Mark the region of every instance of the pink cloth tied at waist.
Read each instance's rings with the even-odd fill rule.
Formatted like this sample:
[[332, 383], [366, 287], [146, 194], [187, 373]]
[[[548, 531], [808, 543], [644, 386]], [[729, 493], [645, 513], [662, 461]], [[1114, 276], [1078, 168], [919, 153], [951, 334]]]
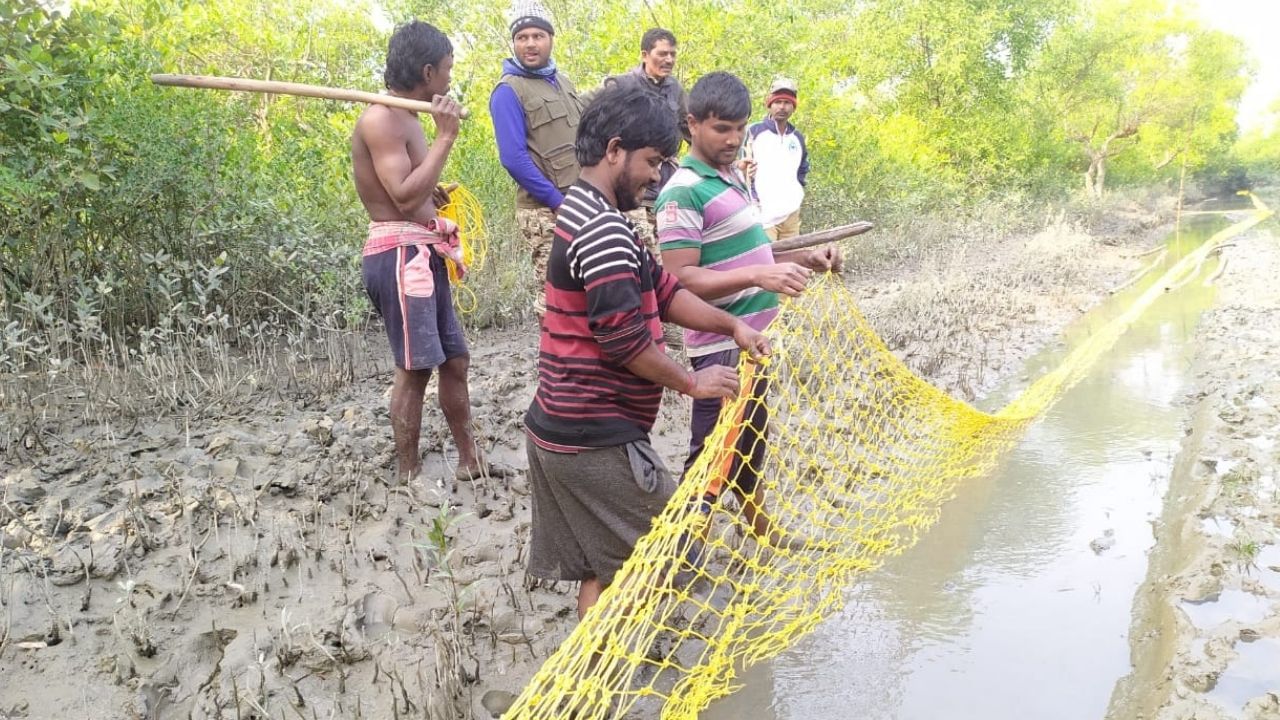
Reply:
[[369, 256], [402, 246], [426, 246], [435, 251], [440, 257], [450, 260], [455, 264], [459, 279], [465, 275], [466, 269], [459, 234], [459, 226], [454, 222], [444, 218], [434, 218], [426, 225], [408, 221], [378, 221], [370, 222], [368, 236], [362, 255]]

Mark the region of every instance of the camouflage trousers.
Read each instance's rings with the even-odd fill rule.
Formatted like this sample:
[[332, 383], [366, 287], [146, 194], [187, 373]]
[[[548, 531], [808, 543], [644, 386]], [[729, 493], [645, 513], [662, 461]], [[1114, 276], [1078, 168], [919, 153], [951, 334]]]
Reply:
[[551, 249], [555, 222], [555, 213], [547, 208], [516, 208], [517, 229], [524, 245], [529, 252], [533, 267], [536, 290], [534, 309], [538, 317], [542, 317], [545, 312], [545, 286], [548, 261]]
[[656, 239], [656, 229], [652, 209], [641, 207], [625, 213], [626, 217], [632, 222], [641, 241], [660, 264], [661, 258]]
[[[517, 227], [523, 243], [530, 253], [536, 285], [534, 309], [539, 319], [545, 314], [545, 287], [547, 266], [552, 244], [555, 222], [555, 213], [547, 208], [530, 209], [516, 208]], [[638, 236], [660, 264], [661, 259], [656, 240], [655, 226], [649, 209], [641, 207], [626, 213], [636, 229]], [[664, 322], [664, 342], [670, 350], [680, 351], [683, 347], [683, 331], [676, 325]]]
[[[551, 249], [555, 223], [555, 213], [547, 208], [530, 209], [526, 208], [516, 208], [517, 228], [524, 246], [529, 251], [534, 271], [534, 280], [537, 288], [534, 306], [535, 311], [540, 318], [545, 313], [545, 285], [547, 264]], [[641, 240], [659, 262], [661, 261], [656, 241], [656, 236], [651, 216], [646, 208], [639, 208], [625, 214], [635, 226]]]

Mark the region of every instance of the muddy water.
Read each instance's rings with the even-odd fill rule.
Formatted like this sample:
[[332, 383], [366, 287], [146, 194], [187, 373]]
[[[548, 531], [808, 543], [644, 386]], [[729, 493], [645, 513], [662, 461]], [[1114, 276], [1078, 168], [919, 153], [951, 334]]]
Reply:
[[[1144, 578], [1153, 529], [1183, 431], [1186, 408], [1179, 402], [1187, 388], [1194, 323], [1213, 295], [1196, 280], [1164, 298], [1041, 420], [996, 473], [963, 489], [916, 548], [889, 563], [851, 592], [847, 609], [780, 658], [742, 673], [743, 689], [709, 709], [702, 717], [795, 720], [814, 718], [991, 720], [1022, 718], [1077, 720], [1103, 717], [1115, 682], [1130, 669], [1128, 637], [1134, 593]], [[1160, 272], [1087, 315], [1057, 347], [1029, 361], [1024, 376], [988, 400], [994, 408], [1058, 362], [1069, 346], [1117, 313]], [[1198, 216], [1170, 240], [1169, 263], [1227, 224], [1221, 217]]]
[[1238, 712], [1251, 699], [1263, 696], [1275, 688], [1276, 672], [1280, 665], [1280, 641], [1273, 639], [1263, 639], [1250, 642], [1242, 642], [1237, 647], [1238, 656], [1218, 678], [1214, 688], [1209, 693], [1210, 700], [1229, 711]]

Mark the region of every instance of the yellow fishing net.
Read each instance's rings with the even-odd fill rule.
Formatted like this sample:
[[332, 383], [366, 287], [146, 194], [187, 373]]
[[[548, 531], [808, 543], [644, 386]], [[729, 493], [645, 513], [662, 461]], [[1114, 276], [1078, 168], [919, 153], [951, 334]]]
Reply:
[[[1119, 317], [1074, 351], [1061, 365], [996, 414], [986, 414], [952, 398], [918, 378], [890, 352], [859, 313], [851, 293], [838, 280], [824, 279], [787, 304], [769, 331], [775, 351], [764, 366], [740, 368], [746, 393], [726, 406], [696, 465], [601, 599], [540, 670], [504, 717], [508, 720], [540, 720], [654, 717], [692, 719], [714, 699], [733, 691], [735, 675], [746, 666], [778, 654], [844, 605], [844, 593], [858, 577], [912, 546], [964, 480], [988, 472], [1024, 429], [1084, 373], [1165, 289], [1195, 271], [1215, 245], [1265, 219], [1270, 212], [1255, 199], [1259, 212], [1222, 232], [1169, 269]], [[761, 479], [756, 497], [769, 521], [755, 532], [735, 499], [735, 485], [754, 454]], [[758, 431], [760, 408], [768, 410], [767, 432]], [[707, 492], [721, 496], [719, 503], [700, 502]]]

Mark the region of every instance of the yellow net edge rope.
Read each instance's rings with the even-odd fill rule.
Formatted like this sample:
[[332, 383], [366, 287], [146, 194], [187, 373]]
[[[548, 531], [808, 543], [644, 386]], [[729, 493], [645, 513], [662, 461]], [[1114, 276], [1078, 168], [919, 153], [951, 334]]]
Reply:
[[[692, 720], [715, 699], [733, 692], [740, 669], [778, 654], [844, 606], [844, 594], [856, 578], [911, 547], [934, 522], [961, 482], [988, 472], [1030, 424], [1070, 388], [1169, 287], [1195, 270], [1214, 247], [1265, 220], [1272, 212], [1254, 196], [1255, 214], [1220, 232], [1170, 268], [1124, 312], [1074, 349], [1061, 364], [996, 413], [983, 413], [921, 380], [890, 352], [857, 309], [851, 292], [841, 282], [825, 277], [798, 299], [787, 301], [769, 331], [775, 350], [765, 365], [740, 367], [744, 393], [726, 406], [699, 459], [599, 601], [546, 662], [504, 715], [504, 720], [540, 720], [655, 717]], [[733, 498], [738, 481], [758, 475], [756, 494], [747, 497], [768, 520], [761, 534], [754, 530]], [[702, 503], [703, 493], [721, 489], [719, 502]], [[768, 413], [767, 425], [750, 420], [761, 407]]]

